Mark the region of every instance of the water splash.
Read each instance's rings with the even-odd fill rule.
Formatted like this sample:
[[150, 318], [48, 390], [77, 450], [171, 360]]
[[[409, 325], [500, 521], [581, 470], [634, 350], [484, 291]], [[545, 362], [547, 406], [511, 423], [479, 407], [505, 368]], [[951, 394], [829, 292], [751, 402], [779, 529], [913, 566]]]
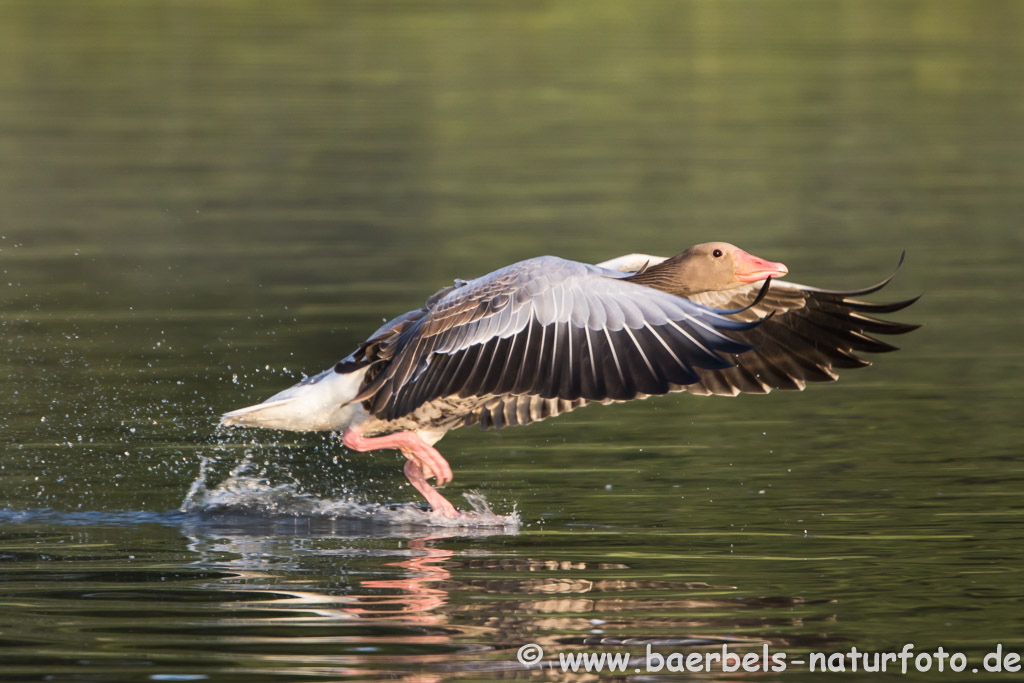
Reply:
[[417, 504], [385, 504], [362, 502], [349, 497], [335, 499], [323, 498], [301, 490], [299, 483], [295, 480], [272, 484], [264, 477], [252, 473], [252, 464], [247, 457], [229, 473], [225, 479], [212, 486], [208, 482], [213, 460], [203, 457], [199, 474], [192, 484], [179, 510], [187, 514], [235, 515], [241, 514], [264, 518], [277, 517], [330, 518], [362, 521], [379, 525], [479, 529], [496, 527], [512, 533], [520, 528], [520, 520], [517, 510], [505, 516], [494, 513], [482, 493], [468, 492], [462, 494], [470, 508], [456, 518], [446, 518], [435, 515]]

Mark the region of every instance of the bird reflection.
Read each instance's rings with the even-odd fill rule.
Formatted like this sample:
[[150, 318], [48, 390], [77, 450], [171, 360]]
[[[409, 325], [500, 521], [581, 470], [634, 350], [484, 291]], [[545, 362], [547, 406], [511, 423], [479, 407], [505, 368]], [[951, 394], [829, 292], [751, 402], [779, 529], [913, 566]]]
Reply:
[[[244, 585], [245, 602], [232, 604], [222, 626], [229, 631], [240, 616], [248, 624], [264, 622], [289, 647], [313, 648], [324, 665], [314, 668], [319, 675], [370, 675], [423, 683], [431, 683], [457, 670], [498, 677], [522, 670], [514, 654], [523, 643], [538, 643], [550, 654], [581, 649], [641, 651], [647, 644], [683, 650], [711, 647], [754, 647], [768, 641], [773, 649], [822, 647], [831, 640], [826, 633], [808, 634], [807, 622], [820, 622], [824, 632], [833, 616], [827, 601], [807, 602], [798, 597], [754, 597], [742, 595], [736, 586], [672, 579], [652, 579], [625, 564], [471, 554], [462, 545], [466, 530], [425, 534], [396, 532], [340, 534], [312, 527], [256, 534], [254, 529], [204, 528], [190, 531], [190, 549], [199, 557], [195, 564], [232, 572], [223, 582]], [[771, 638], [758, 638], [757, 633], [773, 633]], [[788, 631], [800, 634], [789, 637], [777, 635]]]
[[400, 591], [398, 595], [352, 595], [362, 605], [372, 605], [373, 607], [356, 606], [349, 609], [350, 613], [381, 619], [399, 617], [406, 622], [421, 625], [436, 625], [447, 621], [447, 616], [440, 608], [449, 604], [449, 591], [440, 583], [451, 579], [451, 572], [442, 564], [454, 555], [452, 551], [432, 547], [432, 542], [445, 537], [435, 535], [409, 540], [408, 549], [417, 553], [401, 561], [384, 563], [383, 567], [401, 567], [406, 573], [402, 578], [361, 580], [360, 584], [362, 588]]

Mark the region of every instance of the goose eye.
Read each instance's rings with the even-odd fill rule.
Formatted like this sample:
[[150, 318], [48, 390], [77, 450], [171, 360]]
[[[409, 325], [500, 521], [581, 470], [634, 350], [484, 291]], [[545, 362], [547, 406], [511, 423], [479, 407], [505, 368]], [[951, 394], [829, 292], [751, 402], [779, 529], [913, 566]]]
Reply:
[[723, 255], [723, 251], [720, 249], [714, 249], [712, 253], [713, 257], [715, 258], [719, 258]]

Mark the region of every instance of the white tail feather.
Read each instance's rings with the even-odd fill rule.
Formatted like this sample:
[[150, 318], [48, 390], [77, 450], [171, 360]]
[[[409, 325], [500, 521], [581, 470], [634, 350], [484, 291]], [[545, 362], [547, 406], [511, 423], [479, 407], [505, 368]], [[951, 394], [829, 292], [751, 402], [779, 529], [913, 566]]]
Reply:
[[358, 393], [366, 368], [348, 373], [337, 373], [330, 369], [276, 394], [263, 402], [225, 413], [219, 423], [224, 426], [241, 426], [260, 427], [298, 431], [342, 431], [367, 416], [360, 404], [350, 403]]

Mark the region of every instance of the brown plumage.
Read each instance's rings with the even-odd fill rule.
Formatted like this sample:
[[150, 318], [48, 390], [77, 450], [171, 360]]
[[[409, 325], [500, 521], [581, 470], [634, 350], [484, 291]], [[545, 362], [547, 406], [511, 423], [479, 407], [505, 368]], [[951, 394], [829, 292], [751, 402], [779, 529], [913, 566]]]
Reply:
[[332, 369], [257, 405], [224, 415], [224, 424], [259, 425], [290, 429], [332, 429], [344, 431], [344, 443], [357, 450], [398, 447], [410, 458], [405, 473], [439, 513], [453, 515], [456, 510], [425, 481], [432, 475], [444, 484], [451, 476], [447, 463], [432, 446], [448, 430], [474, 422], [486, 428], [525, 424], [560, 414], [593, 402], [608, 403], [679, 391], [701, 394], [765, 393], [773, 389], [803, 389], [807, 382], [836, 380], [837, 370], [870, 364], [858, 354], [890, 351], [896, 348], [872, 336], [908, 333], [917, 326], [881, 320], [871, 316], [901, 310], [916, 300], [872, 304], [856, 298], [880, 290], [891, 277], [870, 288], [848, 292], [823, 290], [778, 280], [765, 281], [788, 273], [784, 265], [755, 257], [725, 242], [697, 245], [670, 259], [633, 255], [594, 266], [551, 257], [529, 259], [468, 282], [459, 281], [430, 297], [424, 306], [387, 323]]

